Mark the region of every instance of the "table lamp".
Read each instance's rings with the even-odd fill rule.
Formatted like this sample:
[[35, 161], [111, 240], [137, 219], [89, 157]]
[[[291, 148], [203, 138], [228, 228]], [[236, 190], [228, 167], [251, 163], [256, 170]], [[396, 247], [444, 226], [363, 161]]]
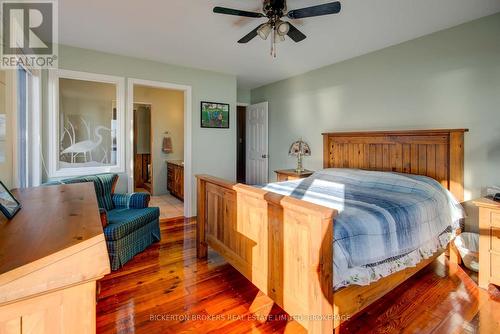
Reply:
[[304, 169], [302, 165], [302, 157], [305, 156], [309, 156], [311, 155], [311, 151], [309, 145], [301, 139], [299, 139], [291, 144], [289, 151], [289, 156], [297, 156], [297, 164], [296, 173], [300, 173], [304, 171]]

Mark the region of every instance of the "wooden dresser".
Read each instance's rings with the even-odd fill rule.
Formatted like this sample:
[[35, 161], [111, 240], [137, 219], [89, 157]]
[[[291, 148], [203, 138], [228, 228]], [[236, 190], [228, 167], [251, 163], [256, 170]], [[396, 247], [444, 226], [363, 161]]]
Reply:
[[20, 201], [23, 207], [13, 219], [8, 222], [3, 216], [0, 222], [0, 333], [48, 333], [96, 333], [96, 281], [110, 272], [109, 260], [101, 223], [94, 187], [92, 183], [77, 184], [33, 188], [12, 192]]
[[480, 232], [479, 251], [479, 286], [483, 288], [488, 288], [488, 284], [500, 285], [500, 203], [486, 198], [482, 198], [473, 202], [479, 207], [479, 228]]
[[182, 201], [184, 200], [184, 170], [183, 161], [167, 161], [167, 190], [174, 196]]
[[286, 169], [284, 170], [276, 170], [275, 172], [277, 176], [277, 181], [279, 182], [292, 180], [306, 178], [313, 174], [314, 172], [309, 170], [305, 170], [300, 173], [299, 173], [294, 169]]

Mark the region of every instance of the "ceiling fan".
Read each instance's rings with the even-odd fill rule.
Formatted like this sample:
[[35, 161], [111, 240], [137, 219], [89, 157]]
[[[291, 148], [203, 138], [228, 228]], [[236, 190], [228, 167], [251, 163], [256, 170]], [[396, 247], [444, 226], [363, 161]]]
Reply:
[[215, 7], [213, 10], [214, 13], [254, 18], [268, 18], [267, 22], [259, 25], [253, 30], [238, 41], [238, 43], [247, 43], [257, 36], [265, 40], [271, 35], [271, 54], [276, 58], [276, 43], [284, 41], [287, 35], [295, 42], [300, 42], [307, 37], [293, 25], [290, 22], [281, 20], [285, 17], [292, 20], [339, 13], [341, 9], [341, 3], [337, 1], [309, 7], [287, 11], [287, 7], [286, 0], [264, 0], [262, 13], [246, 11], [222, 7]]

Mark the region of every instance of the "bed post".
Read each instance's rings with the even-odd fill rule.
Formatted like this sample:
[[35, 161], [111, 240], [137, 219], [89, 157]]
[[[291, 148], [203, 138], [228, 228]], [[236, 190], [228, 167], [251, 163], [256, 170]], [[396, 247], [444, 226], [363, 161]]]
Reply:
[[[451, 130], [449, 136], [449, 189], [458, 201], [463, 202], [464, 200], [464, 133], [469, 130]], [[461, 256], [458, 250], [454, 244], [454, 240], [451, 240], [448, 247], [449, 262], [453, 264], [461, 264]], [[460, 229], [457, 234], [461, 233]]]
[[451, 130], [449, 136], [449, 188], [450, 192], [454, 195], [457, 200], [461, 202], [464, 200], [464, 132], [467, 130]]
[[329, 134], [322, 134], [323, 138], [323, 168], [325, 169], [331, 167], [329, 166], [330, 156], [329, 137], [328, 135]]
[[[454, 243], [454, 239], [452, 239], [449, 244], [448, 247], [447, 253], [449, 254], [449, 262], [453, 264], [457, 264], [457, 265], [461, 264], [461, 256], [457, 248]], [[460, 234], [460, 231], [458, 231], [457, 234]]]
[[[283, 276], [287, 278], [283, 283], [283, 307], [293, 316], [298, 316], [296, 320], [306, 328], [309, 333], [333, 333], [334, 325], [334, 319], [340, 315], [335, 314], [333, 304], [333, 218], [338, 213], [334, 210], [322, 207], [290, 197], [285, 197], [279, 202], [283, 208]], [[301, 271], [304, 274], [298, 275]]]
[[197, 179], [197, 222], [196, 245], [197, 257], [200, 259], [206, 259], [208, 254], [208, 248], [206, 240], [206, 182], [203, 178], [199, 177]]

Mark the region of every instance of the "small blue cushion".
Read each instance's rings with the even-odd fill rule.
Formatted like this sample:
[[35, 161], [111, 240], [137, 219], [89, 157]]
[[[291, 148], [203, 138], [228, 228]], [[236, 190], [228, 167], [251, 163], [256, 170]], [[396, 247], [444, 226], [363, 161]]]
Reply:
[[142, 209], [136, 209], [118, 208], [107, 212], [108, 224], [104, 229], [106, 240], [118, 240], [156, 219], [158, 219], [160, 214], [158, 207], [150, 207]]

